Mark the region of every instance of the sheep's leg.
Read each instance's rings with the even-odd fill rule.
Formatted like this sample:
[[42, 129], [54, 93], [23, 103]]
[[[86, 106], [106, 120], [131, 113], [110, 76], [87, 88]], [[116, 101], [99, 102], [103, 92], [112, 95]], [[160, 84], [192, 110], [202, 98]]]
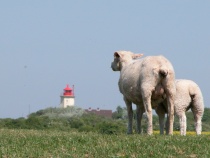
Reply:
[[163, 135], [164, 133], [164, 121], [165, 115], [164, 114], [160, 114], [159, 116], [159, 120], [160, 134]]
[[147, 130], [147, 134], [152, 135], [153, 133], [153, 129], [152, 118], [153, 120], [152, 115], [151, 100], [149, 99], [146, 100], [148, 101], [144, 101], [144, 104], [147, 117], [148, 121]]
[[147, 133], [148, 135], [152, 135], [153, 133], [152, 117], [152, 113], [151, 98], [151, 91], [148, 91], [148, 87], [144, 87], [147, 88], [142, 90], [143, 94], [141, 95], [144, 97], [142, 97], [145, 110], [147, 118]]
[[167, 136], [169, 133], [169, 120], [168, 115], [167, 113], [167, 118], [165, 124], [165, 129]]
[[159, 118], [159, 124], [160, 130], [160, 134], [164, 134], [164, 125], [165, 113], [165, 109], [164, 109], [162, 104], [161, 104], [157, 107], [156, 112]]
[[137, 121], [137, 133], [141, 133], [141, 122], [144, 110], [144, 108], [140, 107], [141, 106], [137, 105], [136, 113], [137, 119], [136, 117]]
[[[170, 82], [166, 80], [166, 84], [165, 82], [163, 82], [167, 88], [166, 87], [167, 103], [167, 109], [168, 115], [167, 113], [168, 121], [168, 130], [167, 134], [172, 135], [173, 135], [173, 131], [174, 115], [174, 99], [176, 92], [175, 84], [172, 82]], [[172, 77], [171, 79], [168, 79], [172, 81], [173, 81]]]
[[169, 135], [173, 135], [173, 130], [174, 116], [174, 105], [172, 97], [168, 97], [167, 99], [168, 109], [168, 122], [169, 120], [168, 127], [168, 133]]
[[133, 115], [132, 102], [131, 102], [127, 99], [124, 97], [124, 100], [126, 104], [128, 117], [128, 125], [127, 134], [132, 134], [133, 120]]
[[166, 92], [167, 104], [167, 109], [168, 115], [167, 115], [169, 123], [168, 124], [168, 133], [166, 134], [173, 135], [173, 131], [174, 115], [174, 99], [176, 98], [174, 98], [176, 94], [176, 88], [175, 84], [174, 80], [175, 82], [175, 77], [173, 73], [172, 72], [168, 72], [168, 75], [163, 80], [161, 84], [162, 84]]

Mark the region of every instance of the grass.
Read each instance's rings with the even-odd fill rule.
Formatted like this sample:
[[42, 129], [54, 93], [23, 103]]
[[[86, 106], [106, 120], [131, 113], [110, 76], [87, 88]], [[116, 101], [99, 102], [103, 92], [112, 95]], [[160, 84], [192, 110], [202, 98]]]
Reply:
[[17, 157], [15, 158], [24, 157], [42, 157], [46, 158], [50, 157], [63, 158], [69, 157], [76, 158], [98, 158], [96, 157], [105, 158], [107, 157], [112, 158], [124, 158], [151, 157], [155, 157], [159, 158], [170, 157], [195, 158], [200, 157], [204, 158], [210, 157], [210, 132], [201, 133], [203, 134], [200, 136], [195, 136], [195, 132], [187, 133], [187, 136], [180, 136], [179, 132], [175, 132], [174, 136], [160, 136], [156, 130], [154, 136], [143, 135], [139, 135], [135, 134], [131, 135], [122, 134], [116, 135], [109, 135], [93, 133], [64, 132], [58, 131], [49, 131], [27, 130], [17, 130], [1, 129], [0, 132], [0, 157], [4, 158]]

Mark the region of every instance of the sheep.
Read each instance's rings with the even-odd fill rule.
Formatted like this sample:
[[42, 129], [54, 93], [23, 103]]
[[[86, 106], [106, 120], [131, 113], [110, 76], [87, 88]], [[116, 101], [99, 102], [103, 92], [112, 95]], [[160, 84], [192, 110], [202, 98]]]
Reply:
[[[175, 114], [178, 116], [180, 125], [180, 135], [186, 135], [186, 117], [185, 112], [191, 109], [194, 115], [195, 129], [197, 135], [200, 135], [202, 130], [202, 122], [201, 122], [204, 111], [204, 105], [202, 93], [199, 87], [196, 83], [191, 80], [183, 80], [180, 79], [175, 81], [176, 85], [176, 93], [174, 102]], [[165, 107], [165, 102], [164, 102], [159, 104], [159, 105], [156, 109], [156, 113], [158, 114], [159, 118], [160, 130], [160, 134], [164, 134], [164, 117], [166, 112], [167, 114], [167, 110]], [[168, 119], [166, 122], [166, 132], [168, 129]]]
[[120, 76], [118, 84], [120, 92], [123, 94], [123, 98], [125, 103], [127, 107], [128, 119], [128, 126], [127, 133], [132, 135], [132, 122], [133, 116], [132, 103], [136, 104], [137, 108], [137, 111], [142, 111], [142, 113], [137, 112], [137, 132], [140, 133], [141, 131], [141, 122], [140, 122], [144, 110], [147, 116], [147, 134], [150, 135], [153, 133], [152, 118], [152, 110], [153, 106], [157, 106], [161, 102], [163, 102], [163, 96], [165, 95], [167, 99], [167, 105], [169, 113], [167, 113], [169, 120], [169, 129], [167, 134], [172, 135], [173, 133], [174, 109], [174, 97], [176, 92], [175, 83], [175, 73], [172, 65], [169, 60], [162, 56], [149, 56], [142, 58], [138, 60], [134, 60], [139, 58], [144, 54], [135, 54], [129, 51], [116, 51], [114, 54], [114, 60], [111, 64], [112, 71], [120, 71]]

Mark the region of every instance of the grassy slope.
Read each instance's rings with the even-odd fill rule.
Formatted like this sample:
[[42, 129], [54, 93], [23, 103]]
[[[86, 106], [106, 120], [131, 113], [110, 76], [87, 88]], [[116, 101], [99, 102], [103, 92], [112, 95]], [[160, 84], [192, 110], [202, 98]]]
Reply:
[[178, 135], [170, 136], [161, 136], [156, 134], [152, 136], [142, 135], [127, 135], [123, 134], [117, 135], [105, 135], [94, 133], [61, 132], [62, 131], [48, 131], [26, 130], [16, 130], [0, 129], [1, 134], [0, 137], [1, 142], [0, 149], [0, 157], [79, 157], [77, 158], [86, 157], [101, 157], [99, 158], [108, 157], [190, 157], [194, 158], [199, 157], [210, 157], [210, 134], [206, 135], [198, 136], [192, 135], [183, 137]]

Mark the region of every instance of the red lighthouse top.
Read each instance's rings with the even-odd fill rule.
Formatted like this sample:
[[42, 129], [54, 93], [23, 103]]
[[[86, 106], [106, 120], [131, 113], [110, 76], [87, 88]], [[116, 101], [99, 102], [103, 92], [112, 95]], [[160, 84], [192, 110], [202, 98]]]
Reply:
[[68, 84], [64, 90], [63, 95], [66, 96], [74, 96], [74, 87], [73, 85], [72, 90], [69, 86]]

